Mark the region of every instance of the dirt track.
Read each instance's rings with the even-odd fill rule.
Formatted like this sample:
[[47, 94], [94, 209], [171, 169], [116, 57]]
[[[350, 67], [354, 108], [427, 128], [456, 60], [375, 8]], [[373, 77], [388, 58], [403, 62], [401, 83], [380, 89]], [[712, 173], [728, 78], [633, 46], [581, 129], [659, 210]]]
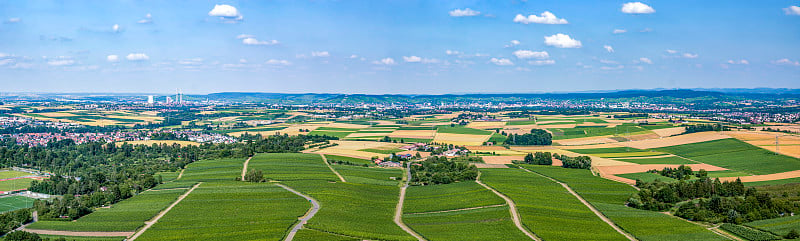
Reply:
[[307, 213], [303, 216], [299, 218], [299, 222], [292, 228], [287, 236], [283, 241], [289, 241], [293, 240], [293, 239], [296, 234], [303, 226], [309, 220], [318, 212], [320, 208], [320, 204], [316, 200], [293, 189], [281, 184], [274, 184], [304, 198], [310, 202], [312, 206]]
[[149, 221], [145, 222], [145, 226], [140, 229], [129, 239], [127, 240], [131, 241], [135, 240], [137, 238], [153, 225], [161, 218], [169, 212], [170, 210], [184, 199], [193, 191], [203, 183], [201, 182], [199, 183], [198, 183], [190, 189], [185, 193], [183, 194], [174, 202], [168, 207], [164, 210], [159, 213], [159, 214]]
[[519, 214], [516, 207], [515, 203], [508, 197], [498, 191], [483, 183], [480, 180], [481, 173], [479, 172], [475, 182], [489, 190], [490, 190], [498, 196], [504, 199], [509, 207], [509, 210], [511, 214], [512, 220], [519, 230], [523, 232], [526, 235], [533, 240], [542, 241], [539, 237], [529, 231], [522, 225]]
[[323, 154], [319, 154], [324, 162], [327, 166], [341, 181], [342, 182], [346, 182], [346, 180], [329, 164], [325, 155]]
[[242, 171], [241, 176], [241, 180], [244, 182], [247, 169], [249, 162], [252, 158], [252, 156], [251, 156], [244, 162]]
[[421, 241], [425, 239], [405, 224], [404, 224], [402, 220], [402, 216], [403, 212], [402, 212], [406, 191], [409, 185], [410, 180], [411, 176], [410, 171], [410, 166], [411, 162], [407, 162], [406, 168], [406, 180], [404, 184], [401, 188], [398, 201], [395, 212], [394, 219], [393, 217], [394, 222], [406, 232]]

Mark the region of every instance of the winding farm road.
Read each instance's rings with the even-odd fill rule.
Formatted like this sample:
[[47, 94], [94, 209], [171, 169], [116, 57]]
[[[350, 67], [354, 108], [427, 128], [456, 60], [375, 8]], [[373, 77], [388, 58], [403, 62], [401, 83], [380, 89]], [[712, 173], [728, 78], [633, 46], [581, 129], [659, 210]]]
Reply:
[[241, 180], [244, 181], [245, 181], [245, 177], [247, 169], [249, 162], [252, 158], [252, 156], [251, 156], [244, 162], [242, 171], [241, 176]]
[[127, 240], [132, 241], [136, 239], [143, 233], [153, 225], [161, 218], [167, 213], [175, 206], [179, 203], [185, 198], [193, 191], [199, 186], [203, 183], [199, 182], [190, 189], [185, 193], [180, 196], [179, 197], [179, 198], [168, 207], [164, 210], [159, 213], [159, 214], [149, 221], [145, 222], [145, 226], [143, 227], [138, 231], [129, 239]]
[[509, 207], [509, 212], [510, 210], [512, 220], [517, 228], [530, 238], [537, 241], [541, 241], [541, 239], [523, 227], [523, 226], [520, 220], [520, 217], [515, 204], [510, 198], [480, 181], [481, 172], [479, 172], [477, 177], [475, 181], [486, 189], [490, 190], [498, 196], [504, 199], [506, 203]]
[[299, 218], [300, 221], [294, 226], [284, 240], [289, 241], [293, 240], [293, 239], [296, 234], [303, 226], [309, 220], [319, 211], [320, 207], [319, 203], [314, 199], [282, 184], [276, 183], [276, 185], [304, 198], [310, 202], [311, 202], [312, 206], [307, 213], [303, 216]]
[[561, 185], [563, 187], [570, 193], [574, 196], [587, 207], [597, 216], [603, 221], [609, 225], [619, 233], [626, 237], [628, 239], [632, 241], [638, 240], [630, 234], [621, 229], [621, 228], [603, 214], [581, 196], [578, 194], [566, 184], [559, 181], [548, 176], [535, 172], [534, 172], [522, 167], [519, 167], [526, 171], [546, 178]]
[[342, 182], [346, 182], [346, 180], [331, 166], [327, 160], [326, 156], [323, 154], [318, 154], [320, 155], [322, 159], [328, 167], [334, 174], [338, 176], [338, 177], [341, 181]]
[[412, 162], [407, 162], [406, 169], [406, 180], [404, 184], [401, 188], [398, 203], [396, 207], [396, 211], [394, 217], [394, 222], [405, 231], [416, 238], [421, 241], [426, 240], [422, 236], [418, 234], [405, 224], [404, 224], [402, 220], [402, 216], [403, 212], [402, 212], [404, 201], [406, 190], [408, 188], [411, 176], [410, 171], [410, 163]]

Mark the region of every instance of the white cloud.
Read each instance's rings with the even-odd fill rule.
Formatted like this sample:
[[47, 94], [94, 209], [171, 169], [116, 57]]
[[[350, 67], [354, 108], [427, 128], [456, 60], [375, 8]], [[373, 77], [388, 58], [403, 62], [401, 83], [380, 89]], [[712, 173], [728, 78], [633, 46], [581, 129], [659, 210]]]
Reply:
[[247, 37], [242, 40], [242, 43], [248, 45], [273, 45], [278, 44], [280, 43], [276, 40], [258, 40], [252, 37]]
[[10, 18], [4, 22], [8, 23], [17, 23], [21, 21], [21, 18]]
[[537, 60], [533, 61], [528, 61], [528, 64], [533, 65], [550, 65], [555, 64], [555, 61], [553, 60]]
[[115, 32], [119, 32], [120, 30], [120, 26], [118, 24], [114, 24], [112, 27], [112, 31]]
[[76, 62], [74, 60], [68, 59], [60, 59], [56, 60], [52, 60], [47, 62], [48, 65], [55, 66], [67, 66], [72, 65]]
[[623, 65], [619, 65], [617, 66], [604, 66], [600, 67], [600, 69], [605, 70], [619, 70], [624, 68], [624, 66]]
[[236, 8], [230, 5], [224, 4], [218, 4], [220, 5], [215, 5], [213, 9], [207, 14], [210, 16], [219, 17], [224, 20], [234, 21], [238, 21], [243, 19], [243, 17]]
[[689, 58], [693, 59], [698, 57], [698, 54], [686, 53], [685, 53], [681, 55], [685, 58]]
[[800, 7], [796, 6], [790, 6], [788, 7], [783, 9], [786, 14], [789, 15], [800, 15]]
[[379, 61], [373, 61], [373, 64], [392, 65], [397, 64], [393, 58], [384, 58]]
[[442, 62], [438, 59], [432, 58], [433, 59], [423, 58], [421, 62], [425, 64], [436, 64]]
[[254, 35], [246, 34], [240, 34], [236, 36], [237, 39], [252, 38], [256, 37]]
[[143, 53], [130, 53], [130, 54], [126, 56], [126, 59], [130, 61], [144, 61], [149, 60], [149, 56]]
[[328, 51], [315, 51], [311, 53], [312, 58], [313, 57], [329, 57], [330, 55]]
[[774, 64], [779, 65], [787, 65], [796, 66], [800, 66], [800, 62], [796, 61], [793, 61], [786, 58], [785, 58], [777, 60], [771, 62]]
[[513, 55], [520, 59], [527, 59], [532, 58], [541, 59], [545, 59], [549, 58], [549, 56], [548, 52], [544, 51], [539, 52], [527, 50], [518, 50], [513, 52]]
[[639, 2], [630, 2], [623, 4], [621, 10], [623, 13], [634, 14], [648, 14], [656, 12], [653, 8], [643, 3]]
[[653, 64], [652, 60], [648, 59], [650, 58], [641, 57], [640, 59], [639, 57], [639, 61], [643, 63], [652, 64]]
[[749, 65], [749, 61], [744, 59], [742, 59], [738, 61], [734, 60], [728, 60], [727, 63], [730, 64], [736, 64]]
[[461, 52], [452, 50], [446, 50], [446, 54], [449, 55], [457, 55], [461, 54]]
[[504, 46], [507, 48], [513, 47], [521, 44], [521, 42], [517, 40], [511, 40], [509, 44]]
[[606, 64], [618, 64], [618, 62], [617, 61], [602, 59], [600, 59], [599, 62]]
[[528, 72], [532, 70], [529, 68], [522, 67], [518, 67], [516, 68], [515, 69], [515, 70], [520, 71]]
[[107, 61], [110, 62], [118, 62], [119, 60], [119, 56], [117, 55], [108, 55], [107, 57]]
[[292, 65], [290, 64], [292, 63], [287, 60], [269, 59], [271, 60], [266, 61], [265, 64], [272, 65], [282, 65], [286, 66], [287, 65]]
[[508, 59], [504, 58], [499, 58], [501, 59], [496, 58], [492, 58], [491, 57], [490, 62], [496, 65], [503, 66], [507, 66], [514, 65], [514, 63]]
[[607, 52], [612, 53], [614, 52], [614, 50], [612, 46], [608, 45], [604, 45], [603, 47]]
[[582, 45], [580, 41], [573, 39], [568, 35], [567, 35], [559, 33], [558, 34], [550, 36], [545, 36], [545, 44], [550, 46], [554, 46], [560, 48], [578, 48], [582, 47]]
[[461, 17], [476, 16], [480, 14], [480, 12], [478, 11], [473, 10], [469, 8], [464, 8], [466, 9], [455, 9], [449, 12], [449, 15], [453, 17]]
[[408, 56], [403, 56], [404, 61], [407, 62], [412, 62], [416, 63], [417, 62], [421, 62], [422, 60], [423, 59], [417, 56], [413, 56], [407, 57]]
[[611, 32], [614, 34], [620, 34], [625, 33], [628, 31], [624, 29], [615, 29]]
[[138, 21], [137, 22], [137, 23], [142, 24], [148, 24], [152, 23], [152, 15], [149, 13], [147, 13], [144, 18]]
[[565, 19], [561, 18], [561, 19], [557, 18], [554, 14], [548, 11], [544, 11], [540, 16], [535, 15], [530, 15], [526, 17], [521, 14], [517, 14], [513, 21], [519, 23], [528, 24], [532, 23], [545, 24], [566, 24], [569, 22]]
[[205, 60], [201, 58], [190, 58], [192, 59], [187, 59], [179, 60], [177, 63], [181, 65], [194, 66], [202, 65], [202, 62]]
[[239, 63], [244, 64], [249, 62], [245, 59], [243, 58], [239, 60]]
[[666, 50], [665, 51], [670, 54], [674, 54], [678, 52], [676, 50], [668, 49]]

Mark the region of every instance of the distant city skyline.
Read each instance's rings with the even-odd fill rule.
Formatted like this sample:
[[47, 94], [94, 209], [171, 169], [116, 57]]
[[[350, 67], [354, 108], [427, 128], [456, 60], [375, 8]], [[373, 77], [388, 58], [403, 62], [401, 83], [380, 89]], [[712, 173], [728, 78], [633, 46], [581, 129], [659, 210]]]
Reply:
[[0, 92], [58, 92], [169, 93], [179, 88], [186, 94], [232, 92], [387, 94], [526, 93], [665, 88], [800, 88], [800, 1], [509, 1], [92, 1], [5, 1], [0, 3]]

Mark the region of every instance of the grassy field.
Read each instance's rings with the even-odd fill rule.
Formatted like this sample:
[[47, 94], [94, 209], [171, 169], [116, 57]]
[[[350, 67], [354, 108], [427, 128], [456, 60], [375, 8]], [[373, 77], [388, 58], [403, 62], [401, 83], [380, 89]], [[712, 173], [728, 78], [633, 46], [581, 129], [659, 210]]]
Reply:
[[794, 229], [800, 231], [800, 215], [796, 215], [794, 216], [790, 216], [778, 218], [762, 220], [746, 223], [743, 225], [747, 226], [752, 227], [771, 232], [778, 235], [785, 235]]
[[627, 178], [633, 180], [640, 180], [646, 182], [651, 182], [657, 180], [658, 180], [669, 183], [676, 182], [679, 180], [668, 177], [666, 177], [656, 173], [643, 172], [641, 173], [637, 173], [617, 174], [616, 176]]
[[614, 160], [624, 161], [627, 162], [639, 164], [696, 164], [698, 163], [680, 157], [674, 156], [666, 156], [668, 157], [640, 158], [614, 158]]
[[462, 134], [477, 135], [488, 135], [493, 133], [492, 131], [488, 131], [484, 130], [470, 128], [458, 126], [453, 127], [447, 126], [440, 126], [437, 128], [437, 132], [440, 133]]
[[604, 126], [580, 126], [573, 128], [546, 128], [553, 133], [553, 139], [556, 140], [568, 139], [597, 136], [618, 135], [632, 135], [650, 133], [650, 131], [634, 124], [624, 124], [617, 126], [608, 128]]
[[0, 192], [10, 191], [23, 189], [27, 189], [30, 185], [30, 183], [35, 179], [29, 178], [22, 178], [18, 179], [8, 180], [4, 181], [0, 181]]
[[568, 149], [568, 152], [569, 151], [581, 154], [596, 154], [617, 153], [640, 152], [646, 151], [644, 150], [635, 148], [627, 147], [613, 147], [611, 148], [604, 148], [582, 149]]
[[358, 164], [362, 164], [375, 165], [372, 161], [364, 159], [351, 157], [335, 155], [325, 154], [325, 155], [329, 162], [336, 161], [345, 161]]
[[403, 221], [411, 228], [427, 239], [433, 241], [446, 240], [529, 240], [529, 238], [516, 228], [511, 220], [507, 206], [499, 207], [442, 213], [414, 214], [404, 214]]
[[315, 130], [310, 132], [309, 131], [309, 135], [324, 135], [336, 137], [340, 138], [344, 138], [348, 136], [349, 134], [354, 133], [356, 133], [354, 131], [350, 132], [351, 131], [321, 131]]
[[499, 133], [493, 133], [491, 137], [489, 138], [488, 142], [492, 142], [495, 144], [502, 144], [508, 137]]
[[[249, 163], [248, 170], [259, 170], [263, 171], [266, 178], [273, 180], [312, 180], [339, 181], [338, 177], [325, 165], [320, 155], [316, 154], [292, 153], [266, 153], [255, 155]], [[241, 166], [239, 170], [239, 175], [241, 175]]]
[[538, 236], [546, 240], [625, 240], [625, 237], [618, 233], [594, 214], [576, 198], [568, 193], [562, 186], [541, 176], [518, 169], [482, 169], [482, 180], [487, 184], [513, 199], [517, 206], [523, 223]]
[[368, 168], [344, 165], [333, 165], [332, 167], [340, 173], [348, 182], [366, 184], [397, 186], [402, 178], [403, 174], [401, 169], [377, 168]]
[[162, 182], [168, 182], [177, 179], [180, 173], [180, 171], [176, 171], [178, 172], [157, 172], [155, 175], [156, 178], [160, 175], [162, 179]]
[[142, 235], [138, 240], [184, 240], [188, 237], [197, 240], [281, 240], [286, 234], [289, 228], [297, 222], [297, 218], [305, 213], [311, 205], [304, 199], [275, 185], [266, 183], [252, 183], [229, 181], [217, 181], [204, 183]]
[[407, 190], [406, 198], [403, 209], [404, 213], [414, 213], [438, 211], [467, 208], [501, 204], [505, 203], [503, 199], [473, 181], [441, 185], [419, 186], [410, 186]]
[[531, 125], [536, 124], [536, 120], [519, 120], [517, 121], [511, 121], [507, 122], [507, 125]]
[[9, 170], [7, 171], [0, 171], [0, 179], [15, 178], [15, 177], [28, 176], [33, 174], [31, 174], [26, 172], [22, 172], [18, 171]]
[[295, 240], [315, 240], [338, 241], [360, 241], [361, 239], [356, 238], [352, 237], [334, 234], [322, 231], [305, 228], [298, 231], [295, 236]]
[[776, 155], [772, 152], [746, 143], [735, 138], [726, 139], [697, 143], [658, 148], [655, 150], [671, 153], [697, 161], [734, 170], [736, 170], [758, 175], [776, 173], [796, 170], [800, 169], [800, 160], [790, 157], [782, 155]]
[[181, 179], [182, 182], [211, 181], [218, 181], [235, 180], [236, 177], [240, 177], [245, 159], [217, 159], [213, 160], [203, 160], [191, 163], [187, 166]]
[[620, 227], [633, 235], [638, 239], [643, 241], [674, 240], [726, 240], [701, 226], [693, 224], [679, 218], [656, 212], [641, 210], [624, 206], [625, 201], [637, 190], [628, 185], [593, 176], [589, 170], [571, 169], [557, 167], [522, 165], [528, 169], [548, 176], [567, 184], [574, 190]]
[[776, 185], [780, 185], [792, 183], [800, 183], [800, 177], [796, 178], [792, 178], [776, 180], [767, 181], [755, 182], [745, 182], [744, 185], [747, 186], [761, 186]]
[[35, 199], [22, 196], [10, 196], [8, 197], [0, 198], [0, 213], [26, 208], [32, 207]]
[[29, 227], [33, 229], [58, 230], [65, 231], [134, 231], [145, 224], [143, 223], [150, 219], [177, 199], [177, 197], [186, 192], [189, 189], [173, 189], [175, 190], [151, 191], [147, 191], [128, 199], [115, 204], [110, 208], [99, 208], [94, 212], [81, 218], [74, 222], [56, 221], [41, 221], [31, 224]]
[[125, 239], [127, 237], [89, 237], [71, 236], [67, 236], [47, 235], [43, 235], [38, 235], [43, 239], [48, 238], [51, 240], [53, 240], [64, 237], [67, 241], [121, 241]]

